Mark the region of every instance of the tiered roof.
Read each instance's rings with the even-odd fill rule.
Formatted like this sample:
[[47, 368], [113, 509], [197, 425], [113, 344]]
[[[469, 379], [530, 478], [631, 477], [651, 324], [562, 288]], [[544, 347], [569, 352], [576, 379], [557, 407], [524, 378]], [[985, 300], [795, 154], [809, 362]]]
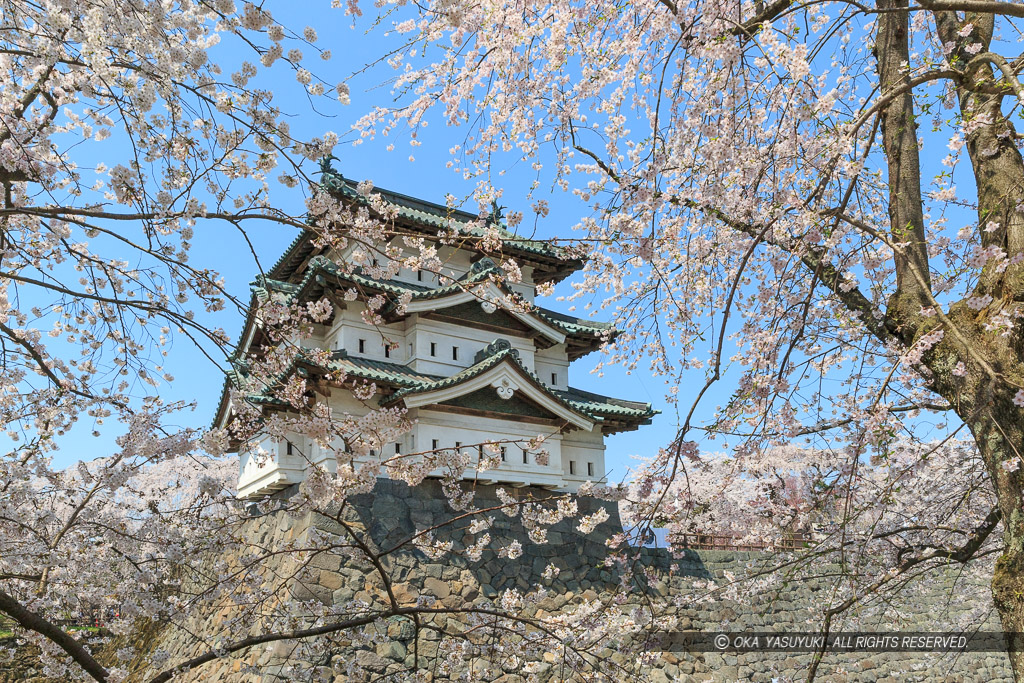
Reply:
[[[492, 285], [496, 295], [507, 300], [517, 297], [500, 279], [502, 271], [491, 259], [485, 258], [475, 263], [470, 273], [454, 282], [435, 288], [393, 280], [379, 280], [362, 275], [360, 271], [348, 272], [321, 254], [309, 260], [303, 277], [296, 283], [260, 276], [251, 286], [257, 297], [265, 298], [276, 292], [284, 295], [285, 303], [317, 300], [326, 293], [353, 287], [366, 296], [381, 294], [389, 300], [380, 312], [387, 321], [394, 321], [412, 312], [432, 312], [448, 308], [468, 300], [479, 300], [473, 290], [483, 285]], [[539, 332], [552, 328], [557, 332], [539, 340], [542, 349], [557, 343], [566, 342], [569, 361], [574, 360], [600, 347], [603, 343], [611, 341], [620, 333], [609, 324], [574, 317], [521, 301], [510, 313], [521, 320], [526, 320], [526, 325]], [[408, 301], [402, 314], [398, 301], [407, 296]], [[421, 302], [433, 302], [425, 306], [417, 306]], [[472, 325], [474, 321], [466, 320], [466, 324]]]
[[[373, 192], [397, 209], [396, 226], [428, 236], [435, 236], [442, 230], [454, 231], [466, 236], [466, 241], [458, 247], [482, 252], [476, 244], [484, 238], [483, 230], [471, 225], [480, 220], [478, 215], [374, 186]], [[521, 237], [500, 225], [496, 225], [502, 240], [502, 253], [534, 268], [534, 280], [539, 284], [547, 282], [557, 283], [584, 267], [583, 259], [569, 254], [566, 250], [545, 241]], [[297, 237], [266, 275], [273, 279], [291, 282], [297, 273], [301, 274], [303, 264], [323, 250], [315, 246], [312, 233], [305, 231]], [[367, 200], [356, 191], [357, 183], [344, 177], [327, 164], [322, 164], [322, 185], [344, 201], [364, 205]]]
[[[345, 350], [334, 351], [325, 365], [315, 364], [310, 358], [301, 355], [280, 379], [296, 371], [312, 379], [327, 378], [341, 370], [348, 385], [360, 381], [374, 382], [382, 395], [381, 406], [391, 406], [407, 403], [407, 399], [465, 385], [501, 366], [509, 368], [527, 385], [535, 390], [533, 402], [556, 404], [579, 419], [566, 419], [570, 425], [589, 428], [598, 424], [606, 434], [632, 430], [648, 423], [658, 411], [652, 409], [651, 404], [612, 398], [571, 387], [567, 390], [553, 389], [522, 363], [518, 353], [506, 340], [497, 340], [477, 356], [474, 365], [448, 377], [414, 371], [406, 365], [352, 356]], [[273, 409], [287, 410], [287, 403], [271, 397], [269, 389], [246, 397], [251, 401]], [[220, 422], [226, 409], [226, 392], [216, 422]], [[245, 372], [237, 367], [232, 374], [236, 383]], [[537, 400], [537, 391], [549, 401]]]
[[[518, 330], [510, 332], [533, 337], [540, 349], [564, 342], [570, 362], [601, 346], [619, 334], [611, 325], [573, 317], [523, 301], [504, 284], [501, 268], [477, 249], [473, 239], [459, 247], [480, 253], [469, 273], [455, 281], [436, 288], [394, 280], [381, 280], [339, 267], [316, 246], [311, 231], [305, 231], [296, 238], [274, 266], [252, 283], [253, 299], [240, 342], [245, 344], [256, 323], [252, 312], [259, 301], [277, 294], [289, 303], [316, 300], [327, 294], [339, 307], [345, 304], [338, 292], [355, 287], [361, 296], [382, 295], [388, 300], [381, 314], [390, 322], [414, 313], [487, 329], [494, 327], [473, 316], [479, 316], [480, 295], [516, 304], [499, 309]], [[301, 355], [285, 375], [296, 372], [329, 382], [332, 374], [342, 370], [348, 381], [372, 381], [379, 387], [382, 405], [423, 405], [430, 397], [461, 396], [459, 386], [469, 391], [484, 377], [500, 376], [515, 380], [521, 397], [553, 414], [566, 427], [590, 428], [598, 424], [604, 434], [635, 429], [656, 414], [650, 404], [616, 399], [576, 389], [560, 390], [550, 387], [524, 366], [517, 352], [501, 338], [476, 357], [473, 365], [449, 377], [420, 373], [404, 365], [352, 356], [343, 350], [335, 351], [324, 367]], [[373, 191], [398, 208], [399, 226], [431, 235], [451, 228], [472, 238], [483, 236], [481, 231], [469, 226], [478, 216], [375, 187]], [[546, 242], [521, 238], [502, 227], [503, 253], [532, 268], [535, 282], [557, 282], [584, 266], [581, 260]], [[365, 202], [353, 183], [325, 165], [323, 186], [350, 202]], [[214, 424], [222, 426], [228, 421], [228, 392], [231, 385], [239, 385], [245, 368], [237, 363], [226, 380]], [[246, 398], [271, 410], [285, 410], [289, 407], [263, 390]], [[500, 408], [509, 410], [513, 403], [507, 402]], [[497, 313], [487, 314], [492, 322]]]

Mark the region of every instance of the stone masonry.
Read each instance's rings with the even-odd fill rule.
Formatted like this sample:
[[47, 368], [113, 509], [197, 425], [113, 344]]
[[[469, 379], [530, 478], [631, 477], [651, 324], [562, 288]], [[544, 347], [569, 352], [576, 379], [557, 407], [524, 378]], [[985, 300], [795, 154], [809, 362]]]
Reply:
[[[839, 575], [830, 566], [814, 567], [813, 575], [793, 576], [756, 591], [741, 591], [731, 598], [695, 600], [710, 580], [720, 585], [779, 558], [763, 553], [723, 551], [686, 551], [674, 560], [664, 549], [630, 549], [632, 560], [648, 577], [643, 591], [622, 588], [618, 571], [606, 565], [607, 539], [622, 530], [616, 505], [580, 497], [580, 513], [588, 514], [603, 505], [610, 518], [586, 537], [565, 521], [551, 527], [546, 545], [530, 543], [520, 520], [497, 513], [490, 532], [498, 548], [514, 538], [522, 542], [523, 554], [513, 561], [488, 551], [475, 563], [460, 553], [472, 539], [467, 533], [468, 519], [449, 525], [437, 539], [454, 541], [453, 552], [435, 561], [408, 545], [384, 558], [385, 569], [400, 604], [490, 607], [507, 588], [526, 592], [540, 584], [550, 592], [541, 600], [524, 608], [523, 615], [541, 617], [560, 614], [592, 601], [658, 604], [661, 611], [675, 615], [679, 631], [813, 631], [819, 626], [818, 611]], [[598, 647], [592, 654], [608, 659], [604, 679], [586, 670], [567, 668], [554, 651], [538, 649], [523, 660], [498, 660], [492, 655], [474, 657], [450, 667], [438, 654], [442, 636], [426, 628], [414, 642], [412, 621], [403, 616], [372, 625], [382, 637], [346, 632], [335, 635], [327, 649], [307, 664], [314, 667], [312, 679], [293, 668], [298, 651], [293, 642], [284, 641], [250, 648], [172, 679], [210, 683], [264, 683], [289, 681], [430, 680], [530, 681], [585, 680], [764, 682], [805, 681], [811, 653], [685, 652], [671, 645], [648, 647], [649, 660]], [[294, 614], [300, 626], [311, 604], [334, 606], [345, 616], [386, 605], [382, 581], [369, 563], [357, 555], [326, 552], [302, 559], [286, 553], [268, 571], [288, 582], [274, 584], [276, 605]], [[835, 682], [972, 681], [1013, 681], [1006, 653], [866, 653], [826, 654], [815, 680]], [[448, 505], [438, 483], [429, 481], [415, 488], [381, 478], [372, 493], [356, 497], [342, 520], [368, 537], [377, 549], [391, 547], [425, 527], [452, 520], [457, 514]], [[987, 585], [967, 583], [951, 570], [906, 595], [902, 604], [887, 604], [884, 612], [860, 614], [860, 626], [836, 630], [945, 631], [964, 612], [987, 605], [979, 630], [999, 630]], [[219, 605], [193, 610], [186, 623], [173, 626], [148, 625], [134, 641], [171, 654], [170, 665], [206, 651], [216, 642], [219, 624], [232, 613]], [[337, 521], [318, 515], [295, 516], [282, 510], [251, 521], [246, 537], [266, 550], [343, 540], [346, 534]], [[47, 681], [30, 661], [31, 653], [14, 648], [0, 658], [0, 681]], [[466, 616], [447, 614], [424, 620], [449, 634], [466, 627]], [[479, 509], [499, 504], [494, 487], [478, 486], [474, 503]], [[137, 660], [130, 681], [143, 681], [153, 674]], [[516, 497], [551, 495], [539, 489], [516, 489]], [[542, 577], [549, 564], [560, 570], [555, 578]]]
[[[546, 545], [528, 542], [520, 520], [497, 514], [490, 532], [499, 546], [513, 537], [521, 541], [524, 554], [513, 562], [488, 551], [475, 563], [458, 553], [469, 539], [463, 522], [437, 537], [454, 541], [454, 552], [436, 561], [411, 547], [387, 556], [387, 569], [400, 602], [411, 604], [424, 595], [448, 606], [489, 606], [509, 587], [526, 592], [539, 583], [551, 592], [538, 604], [527, 607], [529, 615], [555, 614], [589, 600], [609, 599], [620, 590], [618, 572], [604, 565], [608, 538], [622, 529], [616, 505], [580, 498], [580, 512], [587, 514], [604, 505], [610, 518], [587, 537], [563, 521], [551, 529]], [[719, 581], [755, 568], [770, 558], [764, 553], [721, 551], [687, 551], [675, 562], [664, 549], [632, 549], [636, 560], [652, 574], [646, 592], [678, 617], [680, 630], [813, 631], [821, 596], [834, 585], [828, 566], [811, 577], [779, 582], [771, 589], [738, 599], [698, 602], [690, 600], [695, 582]], [[609, 652], [619, 679], [649, 681], [805, 681], [811, 653], [729, 653], [668, 651], [654, 654], [651, 663]], [[1005, 652], [960, 654], [908, 653], [826, 654], [819, 669], [817, 681], [1012, 681]], [[388, 547], [422, 529], [454, 518], [436, 481], [413, 488], [392, 480], [380, 479], [373, 493], [359, 496], [346, 519], [351, 525], [365, 530], [378, 548]], [[408, 619], [391, 618], [387, 638], [373, 644], [354, 637], [337, 640], [329, 661], [322, 661], [318, 673], [323, 681], [398, 680], [414, 669], [412, 626]], [[892, 631], [895, 617], [901, 631], [944, 631], [959, 610], [992, 603], [987, 585], [963, 584], [952, 571], [920, 592], [911, 593], [905, 604], [894, 605], [873, 624], [880, 631]], [[336, 555], [320, 555], [309, 570], [298, 572], [289, 592], [297, 605], [309, 600], [351, 609], [352, 600], [383, 607], [383, 591], [369, 564]], [[482, 658], [470, 662], [471, 670], [444, 671], [432, 657], [438, 650], [438, 634], [429, 631], [420, 636], [419, 671], [427, 681], [463, 677], [473, 680], [581, 680], [589, 676], [560, 668], [549, 651], [515, 666]], [[288, 658], [295, 651], [283, 642], [274, 648], [253, 648], [237, 657], [206, 665], [185, 680], [216, 682], [290, 680]], [[343, 533], [336, 521], [317, 516], [298, 518], [280, 512], [259, 524], [256, 540], [270, 545], [303, 539], [313, 529], [330, 534]], [[182, 659], [202, 650], [185, 631], [167, 629], [158, 646]], [[197, 615], [189, 629], [196, 633], [216, 634], [216, 614]], [[494, 487], [476, 487], [475, 506], [498, 505]], [[991, 608], [980, 630], [998, 630], [998, 620]], [[561, 570], [553, 581], [541, 577], [549, 563]], [[449, 616], [436, 624], [457, 631], [459, 620]], [[540, 490], [519, 489], [516, 495], [550, 495]], [[863, 615], [858, 628], [872, 628], [871, 615]]]

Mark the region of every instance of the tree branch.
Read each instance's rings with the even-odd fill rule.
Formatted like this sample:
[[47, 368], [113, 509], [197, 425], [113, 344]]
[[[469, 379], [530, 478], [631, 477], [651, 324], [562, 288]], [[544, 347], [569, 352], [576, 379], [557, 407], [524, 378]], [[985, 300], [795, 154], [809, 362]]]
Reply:
[[1015, 3], [992, 0], [919, 0], [922, 8], [933, 11], [956, 11], [986, 13], [1024, 18], [1024, 4]]
[[8, 615], [24, 628], [39, 633], [54, 643], [63, 650], [78, 664], [97, 681], [107, 681], [108, 672], [88, 651], [81, 643], [62, 629], [35, 613], [27, 609], [15, 598], [0, 589], [0, 610]]

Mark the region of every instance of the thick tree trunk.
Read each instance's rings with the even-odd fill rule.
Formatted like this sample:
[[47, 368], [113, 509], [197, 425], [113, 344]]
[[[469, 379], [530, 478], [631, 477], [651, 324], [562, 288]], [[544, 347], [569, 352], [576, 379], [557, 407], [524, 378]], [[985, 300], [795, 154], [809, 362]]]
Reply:
[[[1024, 538], [1024, 410], [1013, 402], [1018, 388], [1022, 383], [1022, 360], [1020, 334], [1005, 335], [984, 329], [985, 318], [962, 302], [953, 306], [948, 315], [948, 322], [956, 331], [955, 335], [948, 332], [941, 343], [925, 356], [925, 360], [931, 372], [929, 386], [947, 400], [971, 431], [995, 492], [1003, 526], [1003, 553], [997, 562], [992, 582], [993, 598], [1005, 632], [1015, 679], [1024, 681]], [[965, 363], [967, 374], [954, 375], [951, 369], [959, 362]]]
[[[924, 225], [914, 105], [904, 65], [909, 63], [909, 15], [906, 0], [878, 0], [878, 32], [875, 49], [882, 93], [908, 88], [882, 112], [883, 147], [888, 165], [890, 231], [894, 242], [906, 245], [895, 254], [897, 285], [886, 312], [907, 347], [938, 325], [945, 332], [942, 341], [925, 356], [931, 388], [945, 398], [971, 430], [994, 487], [1004, 529], [1004, 552], [998, 561], [992, 583], [993, 595], [1007, 638], [1015, 678], [1024, 681], [1024, 469], [1024, 411], [1013, 400], [1019, 388], [1024, 387], [1024, 339], [1019, 321], [1010, 335], [985, 327], [1001, 312], [1010, 312], [1024, 301], [1024, 265], [1011, 265], [1001, 270], [993, 266], [984, 267], [972, 296], [990, 295], [994, 300], [978, 311], [960, 301], [940, 320], [922, 318], [920, 308], [932, 305]], [[949, 11], [935, 13], [937, 29], [945, 45], [955, 46], [949, 60], [958, 68], [969, 67], [969, 72], [957, 85], [962, 118], [971, 123], [965, 139], [977, 183], [979, 232], [983, 247], [1000, 247], [1009, 257], [1024, 252], [1024, 214], [1018, 208], [1024, 201], [1024, 162], [1017, 148], [1014, 128], [1001, 112], [1002, 94], [992, 88], [996, 83], [990, 63], [964, 50], [966, 44], [980, 44], [986, 52], [993, 38], [993, 16], [971, 13], [962, 21]], [[966, 374], [952, 372], [960, 362], [966, 367]]]
[[987, 415], [969, 423], [980, 451], [988, 468], [996, 490], [999, 507], [1002, 513], [1004, 550], [997, 562], [992, 582], [993, 597], [1006, 635], [1012, 667], [1017, 680], [1024, 680], [1024, 581], [1024, 497], [1022, 493], [1022, 481], [1024, 470], [1008, 471], [1001, 464], [1020, 461], [1019, 451], [1024, 448], [1024, 426], [1021, 422], [1020, 411], [1012, 403], [1012, 395], [994, 398]]
[[[1020, 265], [1011, 265], [1001, 272], [993, 267], [984, 267], [973, 295], [992, 295], [992, 304], [977, 312], [965, 308], [959, 311], [957, 326], [970, 341], [972, 355], [961, 349], [958, 357], [968, 365], [976, 384], [972, 392], [955, 386], [939, 367], [939, 384], [946, 384], [943, 396], [960, 403], [957, 411], [970, 428], [990, 475], [1002, 514], [1004, 550], [996, 565], [992, 583], [993, 597], [1005, 631], [1015, 678], [1024, 681], [1024, 495], [1024, 411], [1012, 402], [1018, 388], [1024, 385], [1024, 338], [1018, 321], [1015, 331], [1006, 337], [983, 326], [1003, 309], [1017, 308], [1024, 292], [1024, 274]], [[1016, 130], [1002, 112], [1003, 95], [974, 91], [976, 84], [994, 85], [993, 69], [987, 61], [977, 60], [963, 49], [966, 44], [981, 44], [987, 52], [994, 33], [993, 15], [969, 13], [962, 23], [953, 12], [936, 13], [937, 25], [943, 40], [956, 46], [960, 64], [973, 64], [966, 80], [957, 87], [961, 114], [965, 121], [988, 121], [985, 125], [972, 125], [965, 138], [974, 173], [978, 196], [978, 232], [983, 247], [999, 247], [1008, 257], [1024, 252], [1024, 216], [1018, 208], [1024, 200], [1024, 162], [1016, 146]], [[963, 39], [958, 32], [970, 27], [970, 35]], [[977, 360], [982, 358], [989, 367], [980, 367]]]

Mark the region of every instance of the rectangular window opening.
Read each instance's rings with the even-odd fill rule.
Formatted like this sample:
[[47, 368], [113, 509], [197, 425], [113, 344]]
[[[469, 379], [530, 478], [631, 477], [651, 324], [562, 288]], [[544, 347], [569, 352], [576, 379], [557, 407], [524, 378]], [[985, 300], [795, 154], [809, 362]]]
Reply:
[[459, 348], [454, 346], [452, 348], [452, 359], [454, 360], [458, 360], [459, 358]]
[[594, 465], [592, 462], [588, 462], [587, 465], [587, 472], [588, 476], [593, 477], [594, 475]]
[[551, 373], [551, 384], [553, 385], [557, 385], [558, 381], [557, 377], [557, 373]]
[[391, 350], [390, 345], [385, 344], [384, 349], [384, 354], [386, 358], [390, 358], [390, 352]]
[[422, 270], [418, 270], [417, 273], [417, 280], [419, 281], [423, 281], [423, 272]]
[[358, 342], [358, 352], [361, 353], [365, 353], [365, 344], [366, 340], [364, 339], [359, 339]]
[[436, 343], [431, 341], [430, 346], [430, 356], [435, 357], [436, 357]]
[[501, 461], [503, 462], [507, 461], [507, 451], [506, 447], [501, 447], [500, 450]]
[[432, 450], [437, 450], [439, 445], [439, 440], [437, 439], [433, 439], [432, 442]]
[[461, 451], [462, 442], [458, 441], [456, 441], [455, 444], [455, 448], [457, 451]]
[[291, 441], [287, 441], [286, 444], [286, 454], [289, 455], [293, 455], [293, 445]]
[[528, 452], [525, 448], [522, 451], [522, 460], [523, 464], [528, 464]]
[[394, 448], [395, 446], [395, 454], [397, 455], [401, 454], [401, 444], [397, 442], [396, 442]]
[[576, 473], [576, 465], [575, 461], [570, 460], [569, 463], [569, 471], [570, 475], [575, 475]]

